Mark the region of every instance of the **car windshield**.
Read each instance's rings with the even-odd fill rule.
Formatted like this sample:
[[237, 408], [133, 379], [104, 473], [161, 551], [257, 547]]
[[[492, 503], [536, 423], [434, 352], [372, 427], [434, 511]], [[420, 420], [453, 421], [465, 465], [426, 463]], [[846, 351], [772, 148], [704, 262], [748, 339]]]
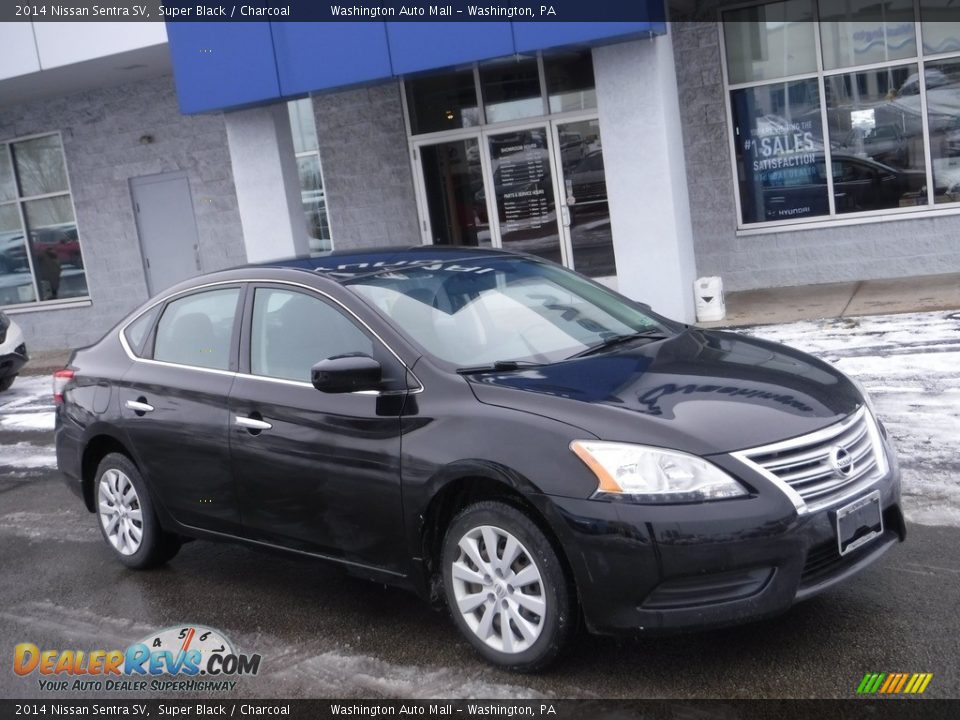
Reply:
[[362, 296], [432, 356], [460, 368], [475, 367], [497, 363], [546, 364], [566, 359], [636, 334], [667, 334], [667, 328], [642, 310], [607, 289], [559, 266], [521, 257], [496, 257], [424, 264], [414, 264], [345, 282], [346, 286]]

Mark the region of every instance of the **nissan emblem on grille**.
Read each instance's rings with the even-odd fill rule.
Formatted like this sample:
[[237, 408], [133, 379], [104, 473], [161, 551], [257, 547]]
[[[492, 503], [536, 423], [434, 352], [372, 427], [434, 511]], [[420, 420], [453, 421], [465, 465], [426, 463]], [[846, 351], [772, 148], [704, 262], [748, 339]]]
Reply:
[[854, 462], [852, 457], [847, 450], [839, 446], [835, 446], [830, 452], [829, 459], [831, 466], [839, 473], [844, 476], [848, 476], [854, 471]]

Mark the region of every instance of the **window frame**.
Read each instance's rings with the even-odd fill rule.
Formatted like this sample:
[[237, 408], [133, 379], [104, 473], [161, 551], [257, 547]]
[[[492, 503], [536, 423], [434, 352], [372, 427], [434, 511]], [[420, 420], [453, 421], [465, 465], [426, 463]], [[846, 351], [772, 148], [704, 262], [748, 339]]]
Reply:
[[[237, 373], [239, 365], [238, 356], [240, 326], [242, 322], [246, 303], [246, 297], [249, 293], [248, 284], [242, 281], [233, 281], [225, 283], [198, 287], [164, 299], [147, 308], [121, 328], [121, 336], [128, 351], [135, 359], [148, 361], [171, 367], [233, 375]], [[230, 336], [228, 352], [228, 368], [220, 368], [192, 365], [165, 360], [158, 360], [155, 356], [155, 347], [157, 332], [162, 318], [172, 304], [191, 297], [207, 293], [234, 289], [239, 290], [234, 312], [234, 320]], [[154, 319], [149, 333], [142, 344], [139, 355], [131, 348], [126, 337], [126, 329], [146, 313], [151, 311], [157, 305], [161, 305], [160, 311]]]
[[[338, 308], [375, 339], [405, 372], [405, 382], [402, 390], [358, 391], [352, 394], [374, 394], [379, 395], [418, 394], [424, 391], [424, 385], [408, 364], [371, 324], [346, 303], [325, 290], [295, 281], [273, 278], [252, 277], [237, 279], [212, 281], [157, 298], [123, 321], [112, 332], [130, 361], [244, 378], [312, 388], [312, 383], [282, 380], [250, 374], [241, 364], [243, 342], [249, 342], [248, 333], [243, 332], [248, 326], [247, 319], [252, 323], [250, 300], [252, 296], [250, 288], [259, 285], [272, 285], [297, 288], [311, 293]], [[239, 338], [234, 338], [238, 369], [228, 371], [171, 363], [153, 359], [153, 344], [157, 323], [156, 319], [142, 350], [143, 356], [136, 355], [130, 347], [125, 335], [126, 328], [155, 306], [163, 306], [185, 296], [210, 289], [238, 286], [242, 288], [242, 317], [240, 321]]]
[[[921, 0], [913, 0], [916, 54], [910, 57], [825, 70], [823, 62], [819, 0], [812, 0], [817, 70], [773, 79], [730, 84], [728, 68], [723, 13], [733, 10], [766, 5], [778, 0], [748, 0], [740, 3], [732, 3], [717, 9], [717, 24], [729, 162], [736, 213], [736, 236], [743, 236], [871, 223], [892, 219], [904, 219], [920, 217], [938, 217], [960, 214], [960, 200], [936, 204], [933, 177], [933, 165], [925, 78], [926, 64], [950, 60], [960, 60], [960, 50], [926, 55], [923, 49]], [[825, 168], [832, 168], [832, 151], [829, 132], [825, 78], [886, 69], [910, 64], [917, 66], [925, 164], [927, 202], [923, 205], [869, 210], [851, 213], [837, 213], [833, 173], [826, 172], [829, 214], [802, 218], [756, 222], [744, 222], [736, 153], [736, 136], [733, 122], [732, 91], [770, 85], [783, 85], [800, 80], [816, 79], [819, 93]]]
[[[0, 140], [10, 161], [14, 180], [16, 197], [0, 202], [3, 205], [15, 205], [24, 235], [24, 240], [29, 271], [36, 300], [31, 302], [13, 303], [6, 305], [0, 304], [0, 310], [14, 314], [42, 310], [66, 308], [91, 304], [90, 284], [86, 257], [84, 250], [79, 218], [76, 211], [68, 162], [61, 130], [54, 130], [19, 136]], [[76, 228], [78, 245], [83, 264], [86, 294], [77, 297], [41, 300], [40, 288], [29, 240], [29, 226], [27, 225], [24, 204], [28, 202], [64, 196], [68, 197]], [[29, 196], [21, 196], [12, 149], [13, 144], [52, 136], [56, 136], [59, 142], [66, 180], [66, 190]]]
[[[312, 382], [255, 373], [253, 369], [253, 325], [257, 290], [273, 290], [304, 295], [321, 303], [340, 315], [370, 341], [372, 356], [384, 366], [393, 358], [401, 369], [405, 367], [388, 346], [360, 320], [343, 306], [328, 297], [300, 286], [292, 286], [279, 282], [262, 281], [248, 283], [243, 312], [244, 316], [239, 345], [239, 374], [266, 381], [312, 387]], [[401, 389], [392, 387], [385, 391], [395, 391]]]
[[[319, 148], [319, 137], [314, 126], [314, 131], [317, 136], [317, 148], [298, 151], [294, 148], [294, 156], [295, 162], [303, 158], [315, 157], [317, 161], [324, 204], [324, 214], [329, 237], [318, 239], [328, 241], [330, 245], [330, 251], [320, 251], [322, 255], [335, 250], [335, 244], [328, 203], [326, 179], [324, 175], [323, 164]], [[307, 97], [294, 99], [287, 102], [287, 109], [291, 122], [291, 133], [293, 133], [292, 120], [293, 104], [307, 100], [310, 104], [311, 114], [314, 110], [312, 96], [308, 95]], [[306, 216], [306, 209], [301, 198], [301, 206]], [[300, 191], [302, 196], [303, 188], [301, 184]]]

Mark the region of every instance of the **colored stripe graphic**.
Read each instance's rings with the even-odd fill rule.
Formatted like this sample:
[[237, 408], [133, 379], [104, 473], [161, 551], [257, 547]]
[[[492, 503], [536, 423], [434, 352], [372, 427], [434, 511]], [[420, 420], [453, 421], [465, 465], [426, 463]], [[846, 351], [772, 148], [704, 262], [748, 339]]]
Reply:
[[856, 690], [856, 694], [923, 694], [933, 677], [933, 673], [865, 673]]

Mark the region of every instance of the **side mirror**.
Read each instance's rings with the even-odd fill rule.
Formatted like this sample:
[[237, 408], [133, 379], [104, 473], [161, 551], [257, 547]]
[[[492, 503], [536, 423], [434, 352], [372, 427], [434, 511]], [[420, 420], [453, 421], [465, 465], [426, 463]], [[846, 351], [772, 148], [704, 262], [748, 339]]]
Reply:
[[330, 393], [348, 393], [358, 391], [378, 389], [382, 378], [382, 369], [380, 363], [371, 357], [361, 354], [353, 354], [330, 357], [315, 364], [311, 370], [311, 380], [314, 387], [321, 392]]

